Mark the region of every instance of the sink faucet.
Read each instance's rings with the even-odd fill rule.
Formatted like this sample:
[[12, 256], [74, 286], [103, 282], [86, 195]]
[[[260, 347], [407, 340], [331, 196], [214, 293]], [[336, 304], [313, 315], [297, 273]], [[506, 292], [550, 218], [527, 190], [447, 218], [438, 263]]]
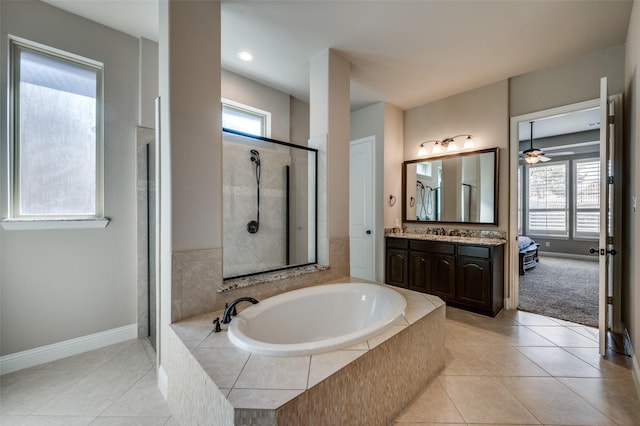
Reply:
[[235, 300], [225, 308], [222, 320], [222, 324], [227, 324], [231, 322], [231, 316], [235, 310], [235, 306], [239, 303], [245, 301], [252, 302], [250, 303], [255, 304], [259, 303], [258, 300], [251, 297], [242, 297]]

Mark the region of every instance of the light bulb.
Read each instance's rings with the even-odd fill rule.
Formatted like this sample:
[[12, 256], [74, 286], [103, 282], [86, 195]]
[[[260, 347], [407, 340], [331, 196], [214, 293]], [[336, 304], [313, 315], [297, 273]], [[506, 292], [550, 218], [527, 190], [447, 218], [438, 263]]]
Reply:
[[427, 149], [421, 144], [419, 149], [418, 152], [418, 156], [426, 156], [427, 154]]
[[453, 152], [458, 150], [457, 146], [455, 142], [456, 141], [451, 140], [448, 145], [447, 151], [449, 152]]
[[525, 156], [525, 161], [529, 164], [535, 164], [539, 162], [540, 158], [537, 156], [527, 156], [526, 158]]
[[463, 149], [470, 149], [474, 147], [475, 145], [471, 136], [468, 136], [463, 145]]
[[438, 154], [442, 152], [442, 148], [439, 142], [436, 142], [432, 149], [432, 153], [434, 154]]

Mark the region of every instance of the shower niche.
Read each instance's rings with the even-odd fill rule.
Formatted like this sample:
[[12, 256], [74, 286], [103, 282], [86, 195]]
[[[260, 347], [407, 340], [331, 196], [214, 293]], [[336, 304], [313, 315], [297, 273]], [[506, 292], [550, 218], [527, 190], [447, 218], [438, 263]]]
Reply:
[[225, 129], [223, 133], [223, 278], [230, 279], [316, 263], [317, 241], [317, 218], [316, 213], [317, 191], [317, 150], [303, 146], [261, 137], [257, 137]]

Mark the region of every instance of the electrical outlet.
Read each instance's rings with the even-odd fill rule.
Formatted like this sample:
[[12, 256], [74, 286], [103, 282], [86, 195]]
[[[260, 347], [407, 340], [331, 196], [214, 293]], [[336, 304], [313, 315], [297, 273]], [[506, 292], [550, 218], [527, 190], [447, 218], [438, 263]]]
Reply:
[[545, 243], [545, 247], [550, 247], [550, 242], [548, 241], [546, 242]]

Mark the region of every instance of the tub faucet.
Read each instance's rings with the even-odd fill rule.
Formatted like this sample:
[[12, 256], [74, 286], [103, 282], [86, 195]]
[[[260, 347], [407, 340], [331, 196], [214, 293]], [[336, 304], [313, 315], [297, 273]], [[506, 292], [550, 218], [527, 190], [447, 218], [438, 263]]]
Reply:
[[255, 304], [259, 303], [258, 300], [251, 297], [242, 297], [235, 300], [225, 308], [222, 320], [222, 324], [227, 324], [231, 322], [231, 317], [235, 310], [235, 306], [239, 303], [245, 301], [252, 302], [250, 303]]

